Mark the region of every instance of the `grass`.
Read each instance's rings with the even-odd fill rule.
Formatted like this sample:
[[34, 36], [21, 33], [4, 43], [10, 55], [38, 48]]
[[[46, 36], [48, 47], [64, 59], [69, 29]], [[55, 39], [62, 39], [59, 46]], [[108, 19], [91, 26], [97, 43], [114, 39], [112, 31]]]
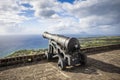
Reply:
[[40, 54], [48, 50], [46, 49], [40, 49], [36, 50], [32, 49], [33, 50], [28, 50], [24, 49], [26, 50], [19, 50], [14, 52], [7, 56], [5, 57], [8, 58], [6, 57], [10, 57], [23, 56], [29, 55]]
[[81, 47], [83, 48], [94, 47], [102, 46], [111, 45], [120, 44], [120, 36], [113, 36], [109, 37], [104, 37], [90, 38], [85, 38], [79, 39]]
[[[109, 45], [120, 44], [120, 36], [108, 36], [106, 37], [98, 37], [94, 38], [96, 37], [90, 38], [81, 38], [83, 39], [80, 38], [78, 39], [80, 43], [82, 49], [83, 48], [93, 47], [104, 46]], [[48, 50], [46, 49], [40, 49], [38, 50], [22, 50], [16, 51], [13, 53], [7, 56], [8, 57], [22, 56], [28, 55], [39, 54], [43, 53], [44, 52]]]

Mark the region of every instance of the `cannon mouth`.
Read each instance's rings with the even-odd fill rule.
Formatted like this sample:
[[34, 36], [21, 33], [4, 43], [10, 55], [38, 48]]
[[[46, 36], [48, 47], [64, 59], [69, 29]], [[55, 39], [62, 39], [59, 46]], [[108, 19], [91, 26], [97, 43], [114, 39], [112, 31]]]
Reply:
[[80, 49], [80, 44], [78, 40], [79, 39], [74, 38], [70, 38], [67, 46], [68, 50], [68, 51], [73, 52], [76, 50]]
[[47, 32], [45, 32], [42, 34], [43, 38], [47, 38], [46, 35], [46, 34], [50, 34]]

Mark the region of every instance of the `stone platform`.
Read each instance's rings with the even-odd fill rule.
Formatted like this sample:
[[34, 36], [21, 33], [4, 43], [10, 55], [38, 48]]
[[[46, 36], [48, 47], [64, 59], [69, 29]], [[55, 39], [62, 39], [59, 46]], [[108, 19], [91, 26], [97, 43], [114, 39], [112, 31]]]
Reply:
[[21, 64], [12, 66], [4, 67], [0, 68], [0, 80], [120, 80], [120, 50], [115, 50], [111, 51], [105, 52], [93, 54], [88, 55], [88, 62], [86, 66], [85, 67], [81, 66], [71, 67], [73, 68], [68, 68], [64, 71], [60, 71], [57, 66], [57, 61], [50, 61], [52, 62], [45, 61], [34, 63]]

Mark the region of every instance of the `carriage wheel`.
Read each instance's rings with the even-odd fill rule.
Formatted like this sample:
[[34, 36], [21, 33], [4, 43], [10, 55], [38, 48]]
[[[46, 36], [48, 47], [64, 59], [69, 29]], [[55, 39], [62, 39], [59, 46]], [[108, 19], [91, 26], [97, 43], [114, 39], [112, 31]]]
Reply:
[[58, 62], [58, 66], [60, 69], [61, 70], [65, 70], [66, 68], [66, 64], [64, 60], [63, 59], [59, 59]]
[[46, 51], [45, 55], [47, 59], [47, 60], [51, 60], [52, 58], [52, 54], [47, 52]]
[[87, 56], [86, 55], [82, 53], [80, 56], [81, 60], [80, 59], [80, 64], [84, 66], [85, 65], [87, 64]]

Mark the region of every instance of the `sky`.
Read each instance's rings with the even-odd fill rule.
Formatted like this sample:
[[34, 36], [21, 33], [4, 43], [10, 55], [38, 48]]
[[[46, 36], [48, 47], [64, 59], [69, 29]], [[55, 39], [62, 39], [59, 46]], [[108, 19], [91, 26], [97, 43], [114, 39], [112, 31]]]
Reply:
[[98, 35], [120, 35], [120, 0], [0, 0], [0, 35], [16, 35], [37, 34], [41, 34], [46, 31], [51, 33], [70, 34], [79, 34]]

